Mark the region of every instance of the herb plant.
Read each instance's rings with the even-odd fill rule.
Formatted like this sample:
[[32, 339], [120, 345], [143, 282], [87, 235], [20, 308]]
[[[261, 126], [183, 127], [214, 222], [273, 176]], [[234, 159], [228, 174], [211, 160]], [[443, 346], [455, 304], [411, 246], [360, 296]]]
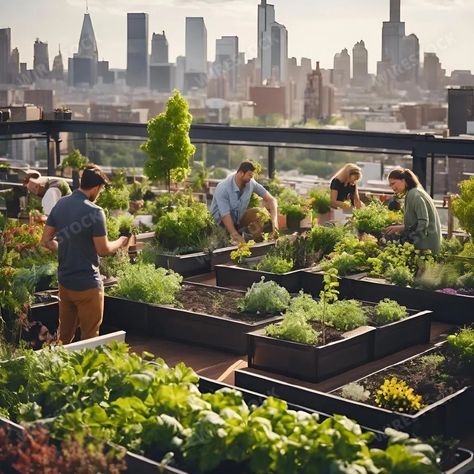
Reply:
[[345, 233], [345, 229], [341, 225], [331, 226], [323, 226], [315, 225], [309, 233], [309, 240], [312, 251], [318, 254], [319, 258], [320, 259], [334, 251], [336, 245], [343, 237]]
[[356, 328], [367, 324], [367, 317], [361, 303], [355, 300], [338, 300], [329, 306], [328, 316], [326, 320], [326, 324], [340, 331], [350, 331]]
[[268, 314], [276, 314], [285, 310], [290, 305], [290, 295], [287, 290], [273, 281], [265, 281], [263, 277], [261, 281], [253, 284], [240, 303], [239, 307], [242, 312], [246, 312], [259, 314], [263, 313]]
[[305, 315], [300, 312], [288, 312], [285, 316], [282, 322], [270, 325], [265, 328], [265, 335], [276, 338], [308, 345], [316, 345], [319, 339], [320, 333], [316, 331], [306, 319]]
[[341, 393], [342, 397], [348, 399], [353, 400], [359, 402], [364, 402], [370, 399], [370, 391], [366, 390], [364, 386], [354, 382], [346, 385], [342, 388]]
[[113, 210], [128, 210], [130, 197], [128, 187], [115, 187], [109, 184], [105, 188], [101, 193], [97, 199], [96, 203], [104, 209]]
[[368, 206], [353, 210], [353, 224], [359, 233], [364, 233], [371, 234], [378, 237], [382, 234], [383, 230], [392, 223], [392, 217], [387, 207], [377, 201], [372, 201]]
[[474, 370], [474, 328], [466, 327], [460, 330], [456, 334], [448, 336], [447, 341], [449, 350], [460, 363], [469, 370]]
[[382, 408], [403, 413], [415, 413], [423, 407], [423, 401], [421, 395], [415, 394], [413, 388], [409, 387], [405, 381], [393, 377], [390, 379], [385, 379], [384, 382], [376, 392], [375, 401], [376, 405]]
[[469, 179], [461, 182], [459, 186], [460, 188], [460, 195], [452, 201], [453, 213], [458, 218], [460, 226], [474, 239], [474, 177], [470, 177]]
[[315, 214], [319, 215], [328, 213], [331, 209], [331, 203], [330, 194], [328, 190], [324, 189], [319, 189], [317, 188], [310, 191], [309, 194], [312, 209]]
[[396, 301], [386, 298], [378, 303], [375, 307], [374, 312], [374, 321], [377, 326], [382, 326], [408, 317], [408, 313], [406, 307], [398, 304]]
[[237, 264], [242, 264], [245, 258], [251, 257], [252, 255], [251, 246], [255, 245], [255, 241], [251, 240], [247, 242], [240, 242], [235, 250], [230, 253], [230, 260]]
[[294, 263], [292, 259], [287, 259], [277, 256], [267, 254], [261, 261], [257, 264], [256, 269], [260, 271], [269, 272], [279, 274], [283, 274], [289, 272], [293, 269]]

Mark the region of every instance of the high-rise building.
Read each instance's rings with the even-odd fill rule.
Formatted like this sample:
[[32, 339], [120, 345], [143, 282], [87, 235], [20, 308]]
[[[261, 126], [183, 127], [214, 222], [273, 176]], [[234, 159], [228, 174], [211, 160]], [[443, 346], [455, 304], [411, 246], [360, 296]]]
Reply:
[[20, 73], [20, 59], [19, 52], [18, 48], [14, 48], [11, 53], [11, 54], [8, 71], [8, 78], [10, 83], [15, 83], [17, 80]]
[[262, 0], [258, 8], [257, 42], [258, 54], [258, 62], [260, 70], [261, 82], [276, 81], [282, 83], [286, 82], [287, 76], [288, 44], [288, 34], [285, 26], [276, 22], [275, 17], [275, 10], [273, 5], [267, 4], [266, 0]]
[[144, 88], [148, 87], [149, 62], [148, 47], [149, 42], [148, 33], [148, 13], [127, 13], [127, 72], [126, 77], [127, 85], [134, 88]]
[[363, 39], [354, 45], [352, 57], [353, 61], [353, 82], [355, 86], [366, 86], [368, 79], [368, 52], [366, 48]]
[[347, 49], [345, 48], [339, 53], [334, 56], [334, 78], [333, 78], [335, 86], [339, 88], [344, 88], [348, 87], [350, 83], [351, 73], [351, 59]]
[[68, 72], [69, 84], [75, 87], [93, 87], [97, 82], [98, 60], [98, 50], [94, 31], [89, 13], [85, 13], [78, 47], [78, 53], [73, 54], [73, 58], [69, 58], [68, 63]]
[[420, 49], [418, 37], [413, 34], [403, 37], [400, 44], [400, 72], [397, 79], [401, 82], [405, 82], [418, 83], [419, 79], [420, 57]]
[[49, 60], [48, 43], [41, 41], [37, 38], [34, 44], [34, 52], [33, 69], [37, 78], [48, 78], [50, 70]]
[[169, 47], [167, 39], [164, 30], [161, 34], [157, 33], [153, 33], [152, 37], [151, 50], [151, 55], [150, 62], [154, 64], [161, 64], [169, 62]]
[[175, 86], [176, 88], [183, 93], [184, 93], [184, 81], [186, 65], [186, 58], [183, 56], [178, 56], [176, 59], [176, 65]]
[[109, 61], [99, 61], [98, 64], [98, 77], [101, 78], [103, 84], [113, 84], [115, 81], [115, 75], [114, 71], [111, 71], [109, 67]]
[[43, 112], [51, 112], [53, 109], [53, 90], [43, 90], [36, 89], [32, 90], [24, 90], [24, 104], [32, 104], [37, 106], [41, 108]]
[[185, 54], [186, 60], [185, 67], [184, 88], [186, 92], [192, 89], [204, 90], [207, 86], [207, 31], [203, 17], [186, 17], [185, 40]]
[[0, 84], [8, 83], [8, 78], [9, 66], [11, 55], [11, 28], [4, 28], [0, 30]]
[[304, 114], [304, 123], [311, 119], [318, 120], [322, 118], [323, 114], [323, 80], [320, 68], [319, 60], [316, 64], [316, 69], [307, 75], [307, 83], [305, 91]]
[[238, 76], [239, 68], [239, 40], [237, 36], [224, 36], [216, 40], [216, 55], [215, 64], [213, 70], [214, 74], [213, 75], [219, 78], [222, 78], [226, 81], [228, 90], [231, 95], [235, 95], [237, 91]]
[[59, 46], [58, 54], [54, 57], [52, 68], [51, 77], [56, 80], [59, 81], [63, 81], [64, 79], [64, 68], [62, 54]]

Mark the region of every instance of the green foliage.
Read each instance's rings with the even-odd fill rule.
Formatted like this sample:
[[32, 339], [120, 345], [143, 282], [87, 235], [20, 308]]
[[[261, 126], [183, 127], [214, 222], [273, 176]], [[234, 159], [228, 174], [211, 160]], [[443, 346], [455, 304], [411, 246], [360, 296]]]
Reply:
[[237, 264], [242, 264], [245, 258], [252, 256], [251, 246], [255, 245], [255, 241], [251, 240], [247, 242], [239, 242], [237, 249], [230, 253], [230, 260]]
[[153, 203], [152, 216], [153, 214], [153, 222], [157, 223], [162, 216], [178, 207], [184, 207], [191, 206], [195, 201], [191, 193], [188, 194], [179, 192], [173, 193], [166, 192], [158, 196]]
[[316, 345], [318, 342], [320, 334], [308, 323], [304, 314], [292, 312], [286, 314], [282, 322], [270, 325], [265, 328], [265, 335], [276, 338], [308, 345]]
[[393, 377], [390, 379], [385, 379], [384, 382], [376, 392], [375, 401], [377, 406], [390, 410], [403, 413], [415, 413], [423, 407], [423, 400], [421, 395], [415, 394], [413, 388], [409, 387], [405, 381]]
[[188, 251], [203, 250], [207, 239], [214, 225], [213, 219], [208, 210], [206, 205], [202, 203], [193, 203], [188, 207], [179, 207], [165, 214], [159, 219], [155, 229], [156, 236], [161, 247], [167, 251], [175, 252], [180, 251]]
[[457, 269], [453, 264], [447, 263], [431, 263], [426, 265], [415, 279], [415, 287], [427, 290], [434, 290], [442, 288], [452, 288], [457, 287], [458, 281], [460, 276]]
[[109, 184], [105, 188], [100, 194], [97, 200], [96, 199], [96, 204], [104, 209], [113, 210], [128, 210], [130, 197], [129, 190], [127, 187], [115, 187]]
[[290, 305], [290, 296], [288, 292], [285, 288], [281, 287], [273, 281], [265, 281], [263, 277], [262, 280], [253, 284], [239, 304], [239, 307], [242, 312], [261, 314], [276, 314], [285, 310]]
[[382, 326], [405, 318], [409, 315], [405, 306], [400, 305], [395, 301], [387, 298], [383, 298], [375, 307], [374, 312], [374, 319], [377, 326]]
[[350, 331], [356, 328], [367, 324], [367, 317], [363, 308], [362, 303], [356, 300], [338, 300], [329, 306], [328, 316], [326, 324], [340, 331]]
[[120, 249], [113, 255], [106, 256], [100, 258], [99, 264], [99, 268], [100, 274], [107, 278], [116, 277], [130, 262], [130, 258], [126, 249]]
[[342, 397], [348, 399], [353, 400], [359, 402], [364, 402], [370, 399], [370, 391], [366, 390], [364, 386], [355, 382], [352, 382], [342, 387], [341, 393]]
[[368, 205], [358, 209], [353, 209], [353, 224], [360, 233], [367, 233], [378, 237], [382, 234], [383, 230], [392, 223], [393, 219], [392, 215], [386, 206], [377, 201], [373, 201]]
[[148, 179], [145, 178], [140, 181], [134, 180], [129, 186], [129, 196], [130, 200], [134, 201], [138, 201], [143, 200], [145, 195], [150, 189], [150, 184]]
[[189, 172], [189, 159], [195, 154], [195, 146], [191, 144], [189, 134], [192, 117], [189, 113], [188, 104], [176, 89], [173, 96], [167, 101], [167, 110], [148, 122], [148, 141], [140, 147], [149, 157], [144, 166], [144, 172], [150, 179], [165, 182], [170, 189], [171, 182], [183, 182]]
[[460, 277], [459, 278], [456, 283], [456, 287], [466, 289], [473, 289], [474, 287], [474, 272], [472, 272], [464, 275]]
[[279, 274], [283, 274], [289, 272], [293, 269], [294, 263], [292, 259], [287, 259], [277, 256], [267, 254], [261, 261], [257, 264], [256, 269], [260, 271], [269, 272]]
[[279, 200], [279, 209], [281, 213], [291, 220], [300, 221], [307, 215], [308, 211], [308, 207], [305, 201], [294, 189], [290, 188], [286, 188], [280, 193]]
[[311, 230], [308, 237], [311, 248], [315, 253], [318, 253], [320, 259], [334, 251], [336, 244], [344, 237], [345, 231], [344, 227], [340, 225], [332, 226], [322, 226], [316, 225]]
[[309, 192], [309, 196], [311, 201], [311, 205], [313, 210], [316, 214], [324, 214], [328, 213], [331, 209], [331, 202], [330, 193], [328, 189], [323, 189], [315, 188]]
[[460, 195], [452, 201], [453, 212], [459, 221], [460, 226], [474, 239], [474, 177], [471, 177], [467, 180], [463, 181], [459, 184], [460, 190]]
[[415, 280], [414, 276], [412, 272], [408, 267], [404, 266], [397, 267], [391, 267], [386, 271], [385, 275], [387, 279], [395, 285], [404, 287], [409, 286], [413, 286]]
[[202, 192], [205, 188], [207, 184], [209, 177], [210, 171], [202, 161], [197, 161], [195, 160], [192, 165], [190, 177], [191, 189], [195, 192]]
[[86, 167], [89, 162], [88, 158], [82, 155], [78, 149], [74, 149], [61, 163], [61, 168], [64, 169], [67, 167], [71, 167], [72, 169], [77, 171], [81, 170]]
[[305, 268], [311, 266], [314, 262], [316, 257], [313, 252], [310, 241], [306, 234], [295, 236], [284, 236], [279, 238], [276, 242], [275, 246], [269, 250], [266, 257], [269, 258], [277, 257], [286, 260], [291, 260], [294, 262], [293, 269]]
[[472, 373], [474, 369], [474, 328], [466, 327], [453, 335], [449, 335], [447, 339], [448, 348], [457, 360]]
[[362, 270], [361, 269], [363, 266], [365, 261], [364, 257], [362, 253], [356, 254], [354, 255], [344, 252], [340, 253], [336, 253], [332, 259], [322, 262], [321, 267], [322, 270], [326, 271], [331, 268], [337, 269], [339, 276], [344, 276], [355, 273]]
[[440, 261], [444, 261], [448, 260], [457, 255], [461, 253], [463, 249], [463, 246], [459, 239], [455, 237], [451, 237], [451, 239], [447, 239], [443, 238], [441, 241], [441, 246], [438, 258]]
[[446, 357], [442, 354], [429, 354], [423, 356], [418, 359], [418, 363], [421, 371], [426, 374], [438, 374], [443, 371], [440, 370], [446, 359]]
[[125, 265], [117, 274], [118, 282], [110, 291], [111, 295], [128, 299], [133, 301], [157, 304], [172, 304], [176, 302], [175, 296], [181, 287], [182, 277], [178, 274], [172, 271], [161, 268], [155, 268], [154, 265], [138, 263], [134, 265], [130, 264]]
[[338, 298], [339, 293], [338, 288], [339, 286], [337, 270], [335, 269], [330, 269], [324, 272], [323, 281], [323, 288], [320, 293], [320, 302], [322, 307], [321, 316], [321, 321], [323, 325], [322, 336], [322, 344], [325, 345], [326, 343], [326, 326], [328, 318], [328, 307], [330, 303], [334, 303]]

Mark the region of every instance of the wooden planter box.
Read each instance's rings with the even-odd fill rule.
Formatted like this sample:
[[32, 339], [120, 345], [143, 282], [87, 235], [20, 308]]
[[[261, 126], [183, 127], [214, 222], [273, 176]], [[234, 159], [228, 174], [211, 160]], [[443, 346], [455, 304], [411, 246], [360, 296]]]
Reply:
[[[324, 283], [323, 282], [323, 273], [319, 271], [313, 271], [310, 269], [305, 269], [301, 274], [300, 278], [301, 286], [304, 292], [310, 294], [315, 297], [319, 297], [320, 291], [323, 290]], [[374, 301], [372, 300], [357, 296], [349, 296], [349, 283], [343, 278], [338, 278], [339, 284], [340, 299], [347, 298], [351, 298], [368, 301]]]
[[28, 320], [33, 321], [38, 321], [47, 327], [51, 334], [57, 331], [59, 323], [59, 305], [58, 301], [48, 302], [35, 304], [31, 307]]
[[[248, 348], [247, 332], [259, 329], [281, 320], [281, 316], [268, 317], [259, 321], [253, 322], [241, 321], [203, 313], [199, 313], [166, 305], [149, 305], [148, 313], [150, 333], [156, 336], [205, 346], [222, 350], [241, 355], [247, 354]], [[236, 291], [223, 288], [217, 288], [221, 291], [232, 292]], [[186, 283], [188, 285], [210, 287], [205, 285]]]
[[156, 259], [155, 264], [157, 268], [160, 267], [173, 270], [185, 277], [187, 277], [210, 272], [211, 268], [211, 257], [210, 253], [200, 252], [182, 255], [171, 255], [159, 254]]
[[282, 274], [278, 274], [248, 269], [233, 265], [215, 265], [216, 279], [216, 285], [223, 287], [228, 287], [249, 288], [252, 284], [260, 281], [264, 277], [266, 281], [274, 281], [279, 285], [285, 288], [290, 292], [297, 292], [301, 289], [300, 276], [303, 270], [296, 270]]
[[[378, 430], [383, 430], [388, 427], [413, 434], [426, 436], [437, 435], [448, 437], [459, 438], [468, 433], [472, 433], [472, 428], [474, 421], [474, 387], [466, 387], [447, 397], [427, 406], [415, 414], [404, 414], [380, 408], [363, 403], [345, 399], [332, 393], [326, 393], [293, 384], [288, 383], [243, 369], [235, 371], [235, 386], [262, 393], [270, 393], [291, 403], [330, 414], [342, 414], [356, 420], [362, 425]], [[431, 353], [432, 349], [414, 357]], [[401, 364], [413, 358], [412, 357], [394, 365]], [[368, 375], [364, 379], [379, 372]]]
[[137, 302], [122, 298], [105, 295], [103, 325], [109, 327], [120, 329], [129, 332], [137, 334], [147, 334], [149, 329], [148, 318], [148, 309], [149, 305], [147, 303]]
[[[214, 270], [215, 266], [231, 262], [230, 253], [237, 249], [237, 246], [232, 246], [228, 247], [214, 250], [211, 257], [211, 270]], [[250, 248], [252, 258], [253, 257], [260, 257], [265, 255], [269, 250], [275, 246], [275, 241], [270, 241], [256, 244]]]
[[360, 274], [358, 276], [343, 278], [346, 282], [344, 284], [344, 296], [376, 302], [384, 298], [394, 299], [401, 304], [414, 309], [432, 311], [434, 320], [450, 324], [470, 324], [474, 322], [474, 297], [459, 295], [451, 295], [438, 292], [402, 287], [386, 283], [379, 283], [372, 281], [363, 280]]
[[268, 371], [312, 382], [316, 382], [348, 370], [352, 368], [369, 362], [371, 354], [371, 343], [375, 329], [371, 327], [358, 328], [358, 329], [346, 338], [320, 346], [307, 345], [265, 336], [263, 330], [255, 331], [249, 334], [249, 346], [248, 361], [249, 367]]

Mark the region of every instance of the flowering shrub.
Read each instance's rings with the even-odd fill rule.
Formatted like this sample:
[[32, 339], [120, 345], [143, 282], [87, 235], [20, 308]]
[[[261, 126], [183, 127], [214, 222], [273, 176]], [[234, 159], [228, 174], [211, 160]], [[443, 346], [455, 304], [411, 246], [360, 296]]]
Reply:
[[414, 413], [423, 408], [423, 401], [421, 395], [415, 394], [413, 388], [409, 387], [405, 381], [393, 377], [390, 379], [386, 379], [377, 391], [376, 394], [375, 401], [376, 405], [382, 408], [403, 413]]

